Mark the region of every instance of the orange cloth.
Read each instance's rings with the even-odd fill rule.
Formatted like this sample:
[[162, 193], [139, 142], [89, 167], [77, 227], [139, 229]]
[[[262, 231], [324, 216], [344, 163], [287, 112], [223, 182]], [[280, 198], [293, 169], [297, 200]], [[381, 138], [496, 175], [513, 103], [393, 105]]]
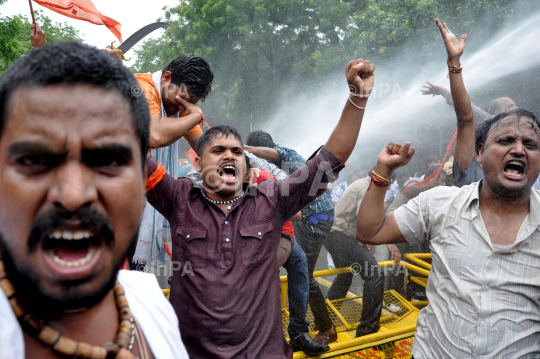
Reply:
[[160, 164], [158, 162], [156, 170], [147, 178], [146, 183], [146, 192], [147, 192], [154, 188], [163, 178], [167, 172], [165, 168]]
[[436, 170], [429, 176], [422, 181], [409, 186], [403, 190], [403, 194], [407, 194], [408, 189], [411, 187], [419, 186], [427, 184], [431, 179], [437, 177], [439, 174], [443, 169], [446, 162], [446, 159], [452, 155], [453, 146], [457, 136], [457, 129], [455, 133], [447, 146], [446, 152], [443, 157], [441, 163], [440, 167]]
[[191, 147], [187, 153], [186, 152], [187, 157], [191, 158], [191, 166], [194, 167], [195, 167], [194, 160], [198, 157], [195, 151], [194, 151]]
[[[150, 115], [162, 114], [161, 108], [162, 104], [162, 100], [156, 85], [152, 78], [152, 73], [136, 73], [135, 76], [145, 94], [148, 103], [150, 108]], [[197, 136], [202, 134], [202, 130], [199, 125], [194, 126], [184, 137], [190, 137]], [[186, 113], [182, 113], [180, 116], [184, 115]]]
[[90, 0], [33, 0], [37, 3], [53, 11], [72, 18], [89, 22], [98, 25], [104, 25], [117, 37], [120, 42], [122, 42], [121, 31], [121, 24], [113, 19], [112, 19], [101, 14]]

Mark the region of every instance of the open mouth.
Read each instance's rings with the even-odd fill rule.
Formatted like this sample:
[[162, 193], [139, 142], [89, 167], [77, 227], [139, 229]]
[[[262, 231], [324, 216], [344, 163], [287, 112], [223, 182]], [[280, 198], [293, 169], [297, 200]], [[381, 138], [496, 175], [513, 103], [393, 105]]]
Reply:
[[222, 167], [221, 168], [219, 172], [221, 178], [227, 182], [234, 182], [236, 179], [236, 167], [233, 165], [226, 165]]
[[63, 269], [81, 269], [88, 266], [91, 261], [96, 257], [102, 241], [94, 232], [86, 230], [55, 230], [47, 235], [43, 242], [43, 248], [47, 257], [49, 257], [54, 262], [54, 266], [61, 270]]
[[514, 178], [519, 179], [524, 177], [525, 171], [525, 166], [523, 162], [514, 160], [510, 160], [505, 166], [503, 170], [506, 175], [512, 178]]

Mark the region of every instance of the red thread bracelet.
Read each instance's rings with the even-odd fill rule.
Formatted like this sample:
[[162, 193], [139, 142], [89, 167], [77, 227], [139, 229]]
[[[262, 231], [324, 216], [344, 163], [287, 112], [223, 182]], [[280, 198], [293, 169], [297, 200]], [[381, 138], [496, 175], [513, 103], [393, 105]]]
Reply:
[[368, 188], [368, 191], [370, 188], [372, 183], [380, 187], [389, 187], [392, 181], [385, 178], [379, 175], [372, 171], [370, 174], [370, 178], [371, 178], [370, 184]]
[[200, 111], [195, 111], [192, 113], [199, 113], [201, 115], [201, 119], [199, 123], [197, 124], [200, 125], [203, 123], [204, 119], [203, 113]]

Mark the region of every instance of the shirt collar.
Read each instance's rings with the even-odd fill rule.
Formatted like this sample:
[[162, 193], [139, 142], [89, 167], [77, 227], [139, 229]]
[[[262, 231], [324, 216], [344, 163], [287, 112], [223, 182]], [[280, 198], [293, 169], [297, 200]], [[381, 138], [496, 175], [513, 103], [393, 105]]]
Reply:
[[[540, 226], [540, 191], [535, 190], [531, 189], [530, 201], [529, 218], [529, 222], [536, 227]], [[482, 187], [483, 179], [478, 182], [471, 185], [470, 193], [466, 200], [465, 207], [469, 210], [473, 209], [470, 207], [474, 204], [478, 210], [479, 203], [479, 193]], [[474, 217], [474, 212], [470, 212], [471, 213]]]
[[478, 208], [479, 200], [479, 192], [481, 188], [483, 180], [479, 180], [481, 181], [474, 183], [470, 185], [469, 194], [466, 200], [465, 204], [465, 208], [470, 209], [470, 208], [473, 204], [474, 203]]

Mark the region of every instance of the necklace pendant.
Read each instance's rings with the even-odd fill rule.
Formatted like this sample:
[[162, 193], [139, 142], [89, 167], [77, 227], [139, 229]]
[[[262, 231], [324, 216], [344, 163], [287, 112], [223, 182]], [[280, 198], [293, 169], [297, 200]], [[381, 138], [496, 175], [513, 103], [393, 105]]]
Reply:
[[231, 210], [232, 207], [231, 206], [227, 206], [227, 210]]

